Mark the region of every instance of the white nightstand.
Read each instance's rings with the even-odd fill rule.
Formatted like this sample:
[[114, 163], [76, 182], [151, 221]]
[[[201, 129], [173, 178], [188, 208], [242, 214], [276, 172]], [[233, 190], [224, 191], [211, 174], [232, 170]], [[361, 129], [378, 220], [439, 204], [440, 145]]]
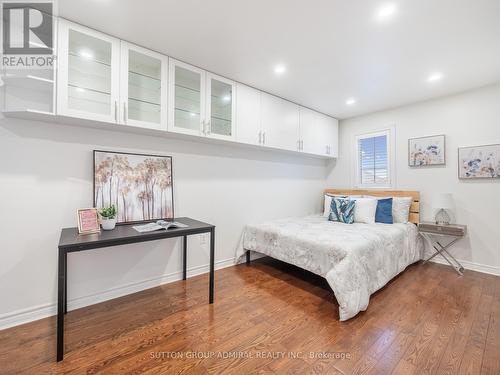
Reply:
[[[464, 267], [446, 250], [465, 236], [467, 231], [467, 226], [455, 224], [442, 225], [431, 222], [424, 222], [419, 224], [418, 227], [419, 231], [423, 236], [432, 246], [435, 251], [433, 255], [424, 261], [424, 264], [435, 257], [435, 256], [440, 255], [454, 268], [459, 275], [463, 275]], [[452, 237], [453, 239], [444, 246], [440, 237]]]

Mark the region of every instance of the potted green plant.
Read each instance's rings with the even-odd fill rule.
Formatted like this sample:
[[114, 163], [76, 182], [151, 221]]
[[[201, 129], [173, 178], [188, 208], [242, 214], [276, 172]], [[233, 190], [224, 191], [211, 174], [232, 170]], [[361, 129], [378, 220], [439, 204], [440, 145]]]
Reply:
[[117, 211], [116, 207], [113, 205], [109, 207], [104, 207], [99, 210], [100, 219], [103, 230], [112, 230], [115, 228], [117, 219]]

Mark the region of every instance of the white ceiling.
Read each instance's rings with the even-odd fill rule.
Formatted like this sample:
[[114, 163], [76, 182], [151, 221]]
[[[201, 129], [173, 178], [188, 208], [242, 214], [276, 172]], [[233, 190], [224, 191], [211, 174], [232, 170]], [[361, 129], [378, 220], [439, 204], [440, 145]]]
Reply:
[[[59, 0], [59, 15], [69, 19], [253, 86], [339, 118], [344, 118], [446, 95], [494, 83], [500, 81], [500, 0], [388, 0], [397, 6], [396, 14], [385, 22], [379, 22], [374, 15], [386, 1], [361, 0], [125, 0]], [[444, 79], [430, 84], [426, 79], [432, 72], [442, 72]], [[286, 73], [278, 77], [274, 72], [274, 66], [279, 63], [286, 65]], [[356, 98], [356, 104], [348, 107], [345, 102], [350, 97]]]

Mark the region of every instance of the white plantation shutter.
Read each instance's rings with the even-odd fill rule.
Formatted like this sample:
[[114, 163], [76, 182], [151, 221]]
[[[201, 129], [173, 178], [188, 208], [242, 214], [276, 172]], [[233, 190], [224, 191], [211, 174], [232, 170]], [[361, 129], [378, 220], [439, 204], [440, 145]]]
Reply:
[[358, 137], [357, 139], [358, 161], [358, 185], [377, 185], [386, 186], [390, 184], [389, 171], [388, 138], [388, 134], [378, 134], [378, 135]]

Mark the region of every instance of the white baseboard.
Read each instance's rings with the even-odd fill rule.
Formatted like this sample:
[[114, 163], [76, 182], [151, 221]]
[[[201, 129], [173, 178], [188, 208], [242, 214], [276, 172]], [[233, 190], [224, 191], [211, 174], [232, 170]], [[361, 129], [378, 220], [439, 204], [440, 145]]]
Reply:
[[[486, 265], [457, 259], [462, 265], [465, 269], [493, 275], [500, 276], [500, 267]], [[439, 258], [439, 254], [429, 262], [447, 265], [449, 266], [449, 263], [445, 259]]]
[[[68, 301], [68, 310], [72, 310], [126, 295], [165, 284], [180, 280], [182, 279], [182, 271], [178, 271], [173, 273], [164, 275], [158, 277], [124, 285], [91, 295], [79, 297]], [[41, 305], [15, 311], [0, 315], [0, 330], [56, 315], [57, 311], [57, 307], [56, 303], [48, 303], [50, 304]], [[187, 270], [188, 277], [191, 277], [209, 272], [209, 265], [201, 265], [203, 266], [192, 267]], [[234, 257], [230, 259], [215, 261], [215, 269], [222, 269], [234, 265]]]

